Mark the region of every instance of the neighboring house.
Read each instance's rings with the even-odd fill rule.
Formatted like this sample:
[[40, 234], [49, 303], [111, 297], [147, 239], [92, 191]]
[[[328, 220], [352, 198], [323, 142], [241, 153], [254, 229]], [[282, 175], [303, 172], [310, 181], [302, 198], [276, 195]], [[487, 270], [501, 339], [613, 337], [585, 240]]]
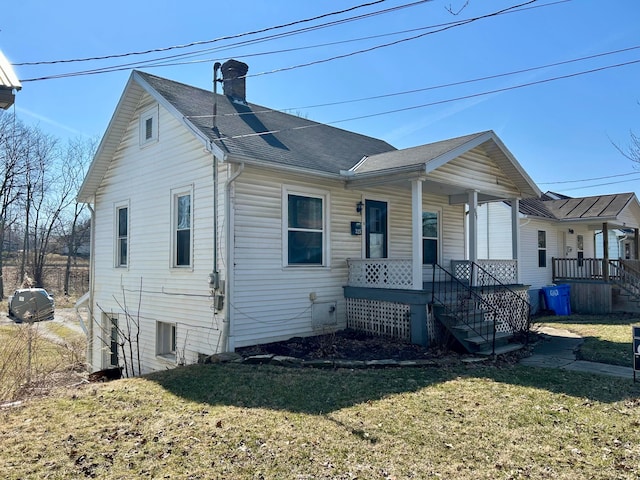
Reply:
[[[626, 260], [638, 260], [638, 228], [640, 224], [640, 205], [634, 193], [629, 193], [573, 198], [548, 191], [539, 198], [526, 199], [519, 203], [520, 258], [519, 281], [530, 286], [530, 299], [534, 312], [542, 307], [540, 289], [554, 283], [580, 280], [579, 284], [573, 284], [572, 306], [574, 310], [593, 311], [594, 306], [579, 300], [581, 288], [587, 285], [593, 289], [594, 282], [602, 280], [603, 271], [619, 267], [602, 268], [602, 262], [608, 263], [619, 259]], [[479, 210], [479, 257], [490, 259], [510, 258], [511, 253], [505, 244], [504, 238], [511, 236], [512, 224], [510, 220], [511, 205], [507, 202], [483, 205]], [[581, 294], [593, 301], [596, 297], [592, 291]]]
[[19, 91], [22, 87], [14, 71], [12, 66], [0, 50], [0, 109], [7, 109], [11, 107], [15, 100], [15, 95], [14, 90]]
[[[198, 361], [204, 356], [241, 347], [352, 327], [431, 344], [437, 339], [432, 304], [437, 292], [427, 285], [457, 259], [460, 271], [474, 269], [463, 261], [478, 259], [476, 212], [479, 203], [535, 197], [541, 193], [493, 131], [487, 131], [400, 151], [383, 141], [245, 102], [245, 64], [231, 60], [222, 65], [224, 91], [222, 95], [137, 71], [132, 73], [78, 195], [78, 200], [92, 204], [91, 287], [86, 300], [91, 316], [89, 358], [93, 370], [123, 364], [123, 336], [138, 338], [142, 372]], [[515, 284], [517, 261], [516, 255], [507, 262], [497, 262]], [[512, 236], [512, 252], [518, 252], [518, 236]]]

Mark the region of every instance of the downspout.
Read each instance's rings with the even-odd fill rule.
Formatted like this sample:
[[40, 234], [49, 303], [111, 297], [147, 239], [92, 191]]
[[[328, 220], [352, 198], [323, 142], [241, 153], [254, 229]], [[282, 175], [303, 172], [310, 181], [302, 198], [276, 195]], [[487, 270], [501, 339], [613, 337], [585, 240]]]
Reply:
[[93, 307], [95, 287], [95, 229], [95, 211], [91, 204], [87, 204], [89, 210], [91, 215], [90, 244], [90, 248], [89, 283], [89, 294], [88, 305], [89, 315], [87, 328], [88, 332], [87, 335], [88, 339], [87, 346], [87, 363], [93, 371], [93, 354], [94, 332], [94, 328]]
[[231, 203], [231, 191], [233, 184], [238, 177], [243, 173], [245, 166], [244, 162], [239, 165], [237, 170], [227, 179], [225, 186], [225, 207], [226, 229], [225, 235], [226, 267], [225, 295], [227, 299], [226, 305], [225, 320], [223, 323], [223, 345], [226, 345], [226, 351], [235, 351], [234, 339], [235, 335], [235, 325], [233, 320], [232, 297], [232, 291], [234, 280], [234, 256], [233, 252], [234, 244], [232, 237], [234, 222], [232, 217], [233, 209]]

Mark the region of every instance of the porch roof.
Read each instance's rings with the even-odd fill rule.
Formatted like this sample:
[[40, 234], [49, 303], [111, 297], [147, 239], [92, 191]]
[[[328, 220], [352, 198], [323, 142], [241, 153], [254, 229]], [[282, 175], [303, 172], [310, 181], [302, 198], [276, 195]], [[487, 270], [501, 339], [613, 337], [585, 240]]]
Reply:
[[[345, 174], [349, 177], [348, 182], [355, 186], [368, 183], [387, 183], [418, 178], [428, 181], [434, 180], [433, 173], [438, 169], [473, 151], [482, 153], [494, 163], [495, 167], [486, 165], [469, 160], [481, 176], [485, 176], [493, 182], [492, 191], [496, 198], [516, 197], [520, 198], [539, 197], [541, 193], [537, 186], [503, 143], [493, 131], [485, 131], [410, 148], [385, 152], [363, 158], [362, 160]], [[443, 185], [441, 178], [436, 181], [442, 193], [453, 195], [476, 189], [473, 180], [475, 172], [465, 178], [465, 172], [459, 171], [455, 177], [456, 181]], [[499, 177], [495, 170], [500, 170]]]

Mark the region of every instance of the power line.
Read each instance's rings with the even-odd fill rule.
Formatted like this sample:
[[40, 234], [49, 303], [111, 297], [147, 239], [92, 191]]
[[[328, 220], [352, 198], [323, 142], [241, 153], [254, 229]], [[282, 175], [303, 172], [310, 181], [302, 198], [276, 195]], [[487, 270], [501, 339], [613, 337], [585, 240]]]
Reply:
[[222, 137], [214, 140], [220, 141], [266, 135], [289, 131], [299, 130], [326, 125], [332, 125], [369, 118], [418, 109], [484, 96], [490, 95], [546, 83], [559, 80], [590, 74], [606, 70], [640, 63], [640, 59], [621, 63], [568, 74], [535, 81], [492, 90], [423, 104], [391, 110], [323, 123], [313, 123], [308, 125], [286, 129], [274, 130], [250, 134]]
[[[494, 12], [484, 15], [451, 23], [437, 30], [406, 38], [338, 56], [323, 59], [312, 62], [290, 66], [270, 71], [253, 74], [248, 76], [259, 76], [291, 70], [328, 62], [395, 45], [420, 38], [456, 27], [468, 24], [480, 20], [504, 14], [528, 9], [534, 7], [523, 8], [524, 6], [533, 4], [539, 0], [529, 0], [529, 1]], [[139, 63], [133, 64], [126, 64], [126, 68], [118, 66], [74, 72], [35, 78], [21, 79], [22, 83], [53, 79], [96, 74], [127, 70], [134, 65], [140, 65]], [[392, 9], [388, 9], [383, 12], [387, 12], [399, 8], [404, 8], [434, 0], [421, 0], [416, 2]], [[154, 65], [147, 65], [147, 67], [179, 65], [184, 63], [169, 63]], [[541, 6], [547, 6], [572, 0], [564, 0]], [[213, 60], [203, 60], [200, 62], [209, 62]]]
[[629, 180], [625, 180], [613, 182], [602, 183], [598, 184], [579, 187], [576, 187], [567, 189], [563, 189], [563, 191], [569, 191], [580, 190], [589, 188], [593, 188], [602, 186], [606, 186], [616, 184], [625, 183], [633, 181], [637, 181], [639, 179], [631, 179]]
[[640, 175], [640, 171], [631, 172], [607, 176], [590, 178], [589, 179], [571, 180], [564, 181], [546, 182], [537, 182], [538, 184], [545, 185], [557, 184], [576, 183], [582, 182], [599, 180], [620, 177], [634, 175]]
[[[609, 51], [572, 59], [531, 67], [523, 69], [453, 82], [425, 87], [409, 90], [347, 100], [330, 102], [312, 105], [282, 108], [283, 109], [267, 109], [249, 112], [239, 112], [223, 114], [219, 114], [218, 117], [251, 115], [261, 113], [267, 113], [318, 108], [331, 106], [335, 106], [347, 104], [411, 94], [457, 86], [505, 77], [534, 71], [583, 61], [640, 49], [640, 45]], [[188, 118], [211, 118], [213, 115], [201, 115], [199, 116], [191, 116]]]
[[[374, 1], [358, 5], [345, 9], [322, 14], [317, 16], [277, 25], [243, 33], [225, 36], [209, 40], [191, 42], [186, 44], [125, 53], [74, 59], [31, 62], [15, 63], [14, 66], [27, 66], [82, 62], [119, 58], [130, 56], [142, 55], [186, 48], [198, 45], [208, 44], [257, 34], [288, 27], [321, 19], [341, 14], [382, 3], [388, 0], [374, 0]], [[433, 0], [423, 0], [427, 2]]]

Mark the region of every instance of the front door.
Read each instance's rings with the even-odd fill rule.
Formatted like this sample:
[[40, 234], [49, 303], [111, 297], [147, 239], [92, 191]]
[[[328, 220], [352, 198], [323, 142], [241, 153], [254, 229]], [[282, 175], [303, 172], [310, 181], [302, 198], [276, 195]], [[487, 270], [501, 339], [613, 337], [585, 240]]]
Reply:
[[387, 202], [370, 200], [365, 200], [365, 231], [366, 253], [366, 258], [387, 258], [388, 213]]

